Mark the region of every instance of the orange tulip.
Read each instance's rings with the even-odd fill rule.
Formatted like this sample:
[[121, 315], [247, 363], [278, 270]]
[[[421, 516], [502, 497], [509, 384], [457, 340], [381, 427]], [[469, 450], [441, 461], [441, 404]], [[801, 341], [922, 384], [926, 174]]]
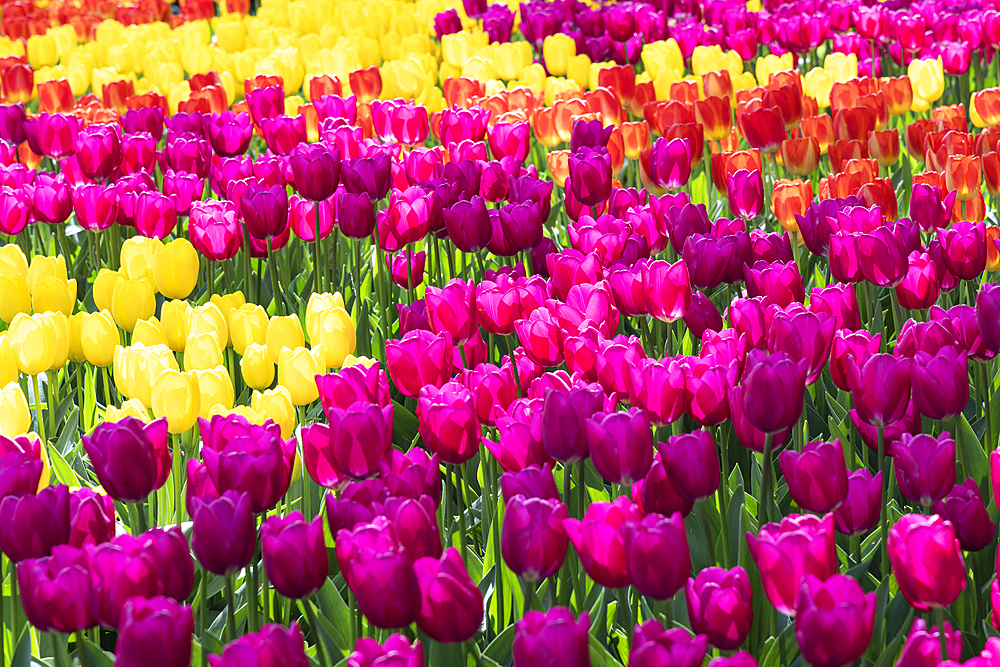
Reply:
[[19, 145], [17, 151], [18, 161], [26, 166], [30, 169], [34, 169], [38, 167], [43, 157], [33, 152], [26, 141]]
[[877, 178], [858, 189], [858, 196], [864, 201], [866, 206], [878, 206], [887, 220], [894, 221], [898, 218], [898, 204], [893, 186], [889, 178]]
[[526, 86], [518, 86], [505, 92], [508, 100], [508, 104], [511, 109], [518, 109], [524, 111], [526, 115], [529, 119], [541, 105], [541, 102], [532, 89]]
[[34, 70], [28, 65], [19, 63], [5, 67], [0, 75], [4, 95], [9, 102], [15, 103], [19, 102], [26, 103], [32, 99], [34, 86]]
[[357, 116], [356, 125], [362, 128], [363, 138], [368, 139], [374, 139], [375, 135], [374, 131], [373, 122], [371, 115], [370, 104], [361, 102], [357, 106]]
[[857, 101], [861, 94], [858, 79], [850, 79], [846, 81], [835, 82], [831, 88], [830, 93], [830, 106], [834, 110], [853, 108], [857, 106]]
[[562, 140], [559, 134], [556, 124], [556, 113], [557, 111], [555, 107], [545, 107], [537, 111], [532, 122], [532, 126], [537, 141], [544, 146], [548, 148], [552, 148], [558, 145]]
[[736, 91], [735, 96], [737, 104], [742, 103], [746, 104], [755, 99], [762, 100], [766, 89], [762, 86], [757, 86], [752, 88]]
[[250, 93], [255, 89], [275, 86], [283, 88], [284, 86], [283, 77], [276, 75], [257, 74], [244, 80], [244, 91], [245, 97], [249, 97]]
[[153, 108], [158, 106], [164, 110], [165, 114], [169, 114], [169, 105], [166, 97], [158, 93], [150, 91], [141, 95], [136, 95], [131, 97], [126, 100], [126, 105], [128, 109], [134, 109]]
[[598, 73], [598, 86], [608, 88], [614, 92], [622, 105], [627, 105], [631, 100], [635, 92], [635, 70], [629, 65], [603, 67]]
[[991, 152], [981, 156], [982, 172], [982, 176], [988, 191], [993, 197], [1000, 196], [1000, 156], [995, 152]]
[[694, 102], [694, 109], [696, 121], [702, 125], [706, 140], [720, 140], [727, 137], [732, 127], [732, 109], [727, 98], [713, 96]]
[[607, 149], [611, 157], [612, 175], [617, 176], [624, 167], [625, 151], [622, 133], [619, 127], [615, 126], [608, 138]]
[[838, 140], [829, 146], [829, 156], [831, 168], [834, 173], [839, 173], [844, 171], [844, 166], [848, 161], [862, 159], [866, 159], [869, 157], [866, 142], [858, 140]]
[[[743, 123], [743, 118], [750, 113], [763, 107], [763, 101], [759, 98], [752, 98], [748, 100], [741, 100], [737, 102], [737, 107], [735, 111], [735, 115], [737, 120], [737, 128], [741, 135], [745, 136], [746, 132]], [[780, 111], [777, 113], [780, 115]]]
[[663, 129], [662, 136], [667, 139], [671, 139], [680, 138], [688, 140], [691, 152], [691, 163], [692, 169], [701, 161], [703, 154], [705, 137], [703, 126], [697, 123], [679, 123]]
[[834, 113], [833, 120], [834, 133], [837, 139], [856, 139], [866, 141], [869, 133], [875, 130], [876, 117], [874, 111], [867, 107], [857, 107], [853, 108], [841, 108]]
[[843, 198], [852, 195], [857, 194], [861, 187], [871, 181], [870, 174], [862, 171], [846, 171], [836, 174], [831, 174], [826, 180], [830, 198]]
[[931, 111], [931, 119], [935, 121], [940, 121], [941, 125], [941, 129], [949, 129], [961, 132], [968, 132], [968, 126], [964, 104], [957, 104], [934, 107]]
[[945, 190], [945, 185], [941, 173], [933, 171], [929, 171], [913, 175], [912, 180], [913, 184], [922, 184], [934, 187], [937, 187], [943, 191]]
[[979, 194], [982, 175], [982, 168], [979, 156], [957, 155], [948, 155], [945, 167], [945, 180], [948, 192], [955, 191], [958, 200], [967, 201], [975, 197], [978, 192]]
[[733, 87], [731, 77], [728, 70], [720, 70], [722, 71], [708, 72], [702, 76], [703, 90], [706, 97], [710, 97], [714, 96], [726, 98], [730, 102], [733, 96]]
[[352, 93], [356, 96], [359, 101], [368, 102], [378, 98], [382, 90], [382, 80], [380, 71], [377, 66], [370, 66], [370, 67], [353, 71], [349, 73], [349, 82]]
[[755, 149], [750, 150], [716, 153], [711, 154], [711, 169], [713, 182], [718, 190], [723, 194], [727, 194], [728, 175], [743, 169], [750, 171], [762, 171], [761, 156], [759, 150]]
[[842, 164], [842, 173], [857, 173], [862, 174], [866, 182], [870, 182], [878, 176], [878, 166], [875, 159], [856, 158], [847, 160]]
[[568, 150], [560, 150], [558, 151], [551, 151], [547, 152], [546, 159], [551, 173], [556, 183], [561, 187], [565, 187], [565, 182], [568, 176], [568, 159], [571, 152]]
[[473, 99], [485, 96], [485, 84], [480, 81], [466, 77], [449, 77], [443, 83], [442, 88], [445, 100], [449, 108], [454, 107], [456, 104], [461, 107], [466, 108], [474, 103]]
[[807, 176], [817, 169], [820, 155], [819, 143], [815, 137], [806, 137], [799, 139], [787, 139], [783, 141], [779, 154], [784, 167], [792, 174], [798, 176]]
[[1000, 227], [990, 226], [986, 226], [987, 261], [986, 270], [990, 272], [1000, 269], [1000, 249], [997, 248], [996, 241], [1000, 241]]
[[995, 87], [973, 93], [971, 99], [972, 105], [986, 126], [993, 126], [1000, 123], [1000, 89]]
[[997, 145], [1000, 140], [1000, 125], [995, 125], [985, 129], [974, 137], [974, 153], [981, 156], [996, 151]]
[[651, 81], [641, 83], [637, 83], [633, 97], [629, 103], [629, 110], [634, 117], [644, 117], [644, 110], [646, 105], [656, 101], [656, 95], [654, 83]]
[[321, 74], [309, 78], [309, 88], [310, 100], [316, 100], [326, 95], [331, 95], [342, 96], [342, 83], [338, 77], [325, 74]]
[[733, 127], [729, 135], [719, 142], [720, 150], [732, 152], [740, 149], [740, 136], [735, 126]]
[[791, 85], [795, 87], [799, 97], [803, 95], [803, 86], [801, 73], [797, 70], [793, 69], [772, 73], [765, 88], [770, 89], [776, 89], [786, 85]]
[[[951, 213], [951, 222], [954, 223], [962, 221], [977, 222], [982, 222], [985, 218], [985, 201], [981, 191], [977, 191], [976, 196], [969, 200], [964, 202], [956, 197]], [[963, 202], [965, 206], [963, 214]]]
[[924, 161], [924, 150], [926, 137], [927, 133], [932, 131], [934, 126], [934, 122], [926, 119], [918, 119], [906, 126], [905, 143], [907, 152], [911, 157], [920, 161]]
[[819, 115], [803, 118], [800, 125], [800, 131], [804, 137], [812, 137], [816, 139], [819, 145], [820, 154], [826, 154], [829, 146], [834, 140], [834, 133], [832, 120], [830, 116], [826, 114]]
[[303, 117], [306, 131], [307, 141], [311, 143], [319, 142], [319, 122], [318, 113], [313, 103], [307, 103], [299, 105], [297, 113]]
[[890, 116], [895, 116], [903, 115], [909, 112], [912, 105], [913, 96], [912, 83], [908, 76], [900, 76], [902, 77], [884, 78], [880, 80], [880, 89], [885, 98], [887, 110]]
[[612, 125], [617, 125], [628, 119], [623, 107], [616, 94], [609, 89], [603, 87], [599, 87], [585, 94], [585, 100], [591, 112], [601, 113], [603, 121], [605, 127]]
[[813, 193], [810, 181], [781, 179], [775, 182], [771, 197], [771, 209], [785, 231], [794, 232], [799, 230], [795, 215], [804, 215], [813, 198]]
[[763, 99], [763, 107], [777, 107], [780, 111], [786, 130], [791, 130], [798, 126], [802, 118], [801, 90], [790, 84], [786, 84], [776, 88], [766, 90]]
[[68, 79], [60, 78], [37, 84], [37, 89], [39, 101], [38, 109], [39, 113], [55, 113], [66, 112], [73, 107], [75, 100]]
[[510, 107], [507, 96], [503, 94], [495, 94], [479, 99], [478, 104], [490, 112], [489, 125], [492, 127], [504, 113], [510, 110]]
[[103, 85], [102, 92], [103, 103], [105, 107], [118, 110], [120, 114], [124, 114], [128, 110], [125, 101], [135, 94], [134, 87], [134, 83], [130, 80], [127, 81], [121, 80], [109, 83]]
[[885, 96], [879, 91], [874, 93], [860, 96], [858, 100], [858, 107], [866, 107], [872, 110], [875, 116], [875, 130], [882, 130], [887, 126], [889, 116], [885, 100]]
[[900, 154], [900, 146], [898, 130], [892, 128], [891, 130], [877, 131], [871, 133], [868, 138], [868, 151], [869, 155], [877, 160], [880, 166], [887, 167], [897, 162]]
[[[574, 117], [588, 113], [588, 105], [581, 98], [570, 98], [572, 99], [559, 100], [555, 101], [552, 107], [554, 114], [553, 118], [556, 134], [560, 142], [569, 142], [571, 138], [572, 127]], [[536, 111], [536, 118], [544, 109], [544, 107]]]
[[623, 141], [625, 154], [629, 159], [634, 160], [638, 158], [640, 152], [651, 145], [651, 139], [649, 125], [644, 121], [623, 123], [620, 127]]
[[802, 98], [802, 118], [819, 115], [819, 108], [817, 100], [811, 96], [804, 95]]
[[671, 84], [669, 92], [669, 97], [671, 100], [678, 101], [690, 107], [693, 103], [699, 99], [699, 95], [697, 83], [691, 80], [682, 80]]
[[652, 102], [644, 108], [644, 118], [652, 129], [659, 135], [663, 136], [663, 128], [678, 123], [691, 123], [695, 121], [693, 112], [682, 103], [675, 100]]

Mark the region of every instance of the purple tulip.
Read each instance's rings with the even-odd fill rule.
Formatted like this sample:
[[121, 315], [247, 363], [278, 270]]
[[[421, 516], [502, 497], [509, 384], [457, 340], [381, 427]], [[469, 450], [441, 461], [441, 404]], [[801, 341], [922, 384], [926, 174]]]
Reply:
[[789, 492], [796, 504], [803, 509], [820, 514], [824, 514], [837, 508], [847, 498], [848, 488], [848, 477], [841, 440], [837, 439], [832, 442], [810, 442], [805, 444], [801, 452], [788, 450], [780, 453], [778, 459], [779, 465], [788, 484]]

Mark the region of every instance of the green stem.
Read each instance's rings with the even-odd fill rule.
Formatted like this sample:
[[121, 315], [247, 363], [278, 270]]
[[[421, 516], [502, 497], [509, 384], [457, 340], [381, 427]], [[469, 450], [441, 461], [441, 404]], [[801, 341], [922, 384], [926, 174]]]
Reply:
[[270, 238], [267, 242], [268, 264], [269, 272], [271, 277], [273, 296], [275, 307], [275, 313], [282, 317], [285, 313], [285, 308], [283, 299], [281, 298], [280, 283], [277, 272], [277, 267]]
[[323, 273], [320, 266], [321, 259], [319, 230], [320, 226], [320, 201], [314, 201], [314, 218], [313, 222], [314, 240], [312, 244], [313, 252], [313, 262], [314, 288], [316, 292], [323, 292]]
[[145, 513], [143, 510], [141, 501], [127, 503], [132, 517], [132, 528], [135, 535], [142, 534], [148, 530], [148, 526]]
[[939, 640], [941, 651], [941, 656], [942, 662], [949, 660], [947, 642], [947, 635], [945, 629], [944, 607], [934, 607], [933, 614], [937, 625]]
[[83, 631], [78, 631], [76, 634], [76, 640], [77, 656], [81, 667], [89, 667], [89, 661], [86, 655], [86, 651], [84, 649], [84, 635]]
[[986, 424], [985, 439], [985, 447], [986, 451], [993, 451], [993, 434], [992, 419], [990, 405], [991, 381], [989, 370], [989, 360], [980, 364], [982, 380], [982, 389], [984, 401], [984, 408]]
[[887, 506], [889, 501], [887, 489], [888, 475], [886, 468], [887, 457], [885, 452], [884, 433], [884, 426], [879, 425], [877, 429], [877, 446], [879, 458], [879, 469], [882, 474], [882, 501], [880, 504], [880, 525], [882, 570], [883, 574], [889, 574], [889, 565], [887, 553], [887, 538], [888, 528], [887, 524], [888, 512]]
[[182, 463], [184, 452], [182, 447], [180, 434], [174, 434], [174, 449], [172, 465], [173, 469], [173, 490], [174, 512], [177, 526], [180, 527], [182, 522], [184, 513], [181, 501], [181, 488], [183, 484]]
[[41, 405], [38, 377], [37, 374], [31, 376], [33, 392], [33, 401], [35, 405], [36, 421], [40, 438], [43, 445], [47, 442], [46, 432]]
[[[728, 443], [725, 437], [720, 437], [720, 458], [723, 476], [720, 482], [718, 490], [720, 513], [721, 536], [723, 555], [723, 567], [728, 569], [730, 561], [727, 520], [728, 512], [728, 480], [729, 476]], [[724, 427], [720, 426], [719, 433], [722, 434]]]
[[761, 526], [769, 519], [769, 511], [771, 502], [772, 490], [772, 442], [773, 434], [769, 433], [765, 437], [765, 442], [763, 454], [763, 461], [762, 480], [760, 496], [758, 503], [758, 525]]
[[[497, 503], [492, 523], [494, 554], [494, 572], [498, 617], [497, 629], [498, 633], [503, 631], [506, 626], [506, 621], [504, 613], [503, 568], [503, 563], [500, 545], [500, 526], [499, 503]], [[490, 456], [489, 473], [494, 482], [496, 481], [495, 470], [496, 462]]]
[[463, 562], [468, 563], [468, 556], [467, 539], [465, 525], [465, 509], [466, 505], [465, 498], [464, 467], [462, 464], [455, 465], [456, 472], [458, 508], [459, 518], [460, 546]]
[[234, 588], [235, 588], [234, 575], [226, 576], [225, 591], [227, 606], [227, 620], [226, 629], [227, 643], [236, 639], [236, 616]]
[[50, 634], [54, 646], [55, 662], [56, 667], [69, 667], [68, 644], [68, 637], [64, 633], [52, 632]]
[[716, 566], [716, 560], [714, 543], [708, 511], [709, 500], [702, 500], [701, 505], [702, 524], [707, 543], [709, 555], [709, 560], [712, 566]]
[[198, 635], [203, 651], [202, 666], [207, 665], [207, 658], [204, 657], [205, 638], [207, 625], [208, 603], [208, 578], [209, 572], [202, 568], [200, 587], [200, 602]]
[[581, 461], [576, 464], [578, 480], [578, 490], [579, 508], [582, 519], [585, 514], [586, 508], [586, 495], [585, 470], [585, 461]]
[[251, 286], [252, 269], [251, 271], [251, 244], [247, 228], [244, 224], [242, 228], [243, 234], [243, 248], [241, 253], [243, 262], [243, 284], [247, 301], [254, 303], [259, 300], [259, 293], [255, 301]]

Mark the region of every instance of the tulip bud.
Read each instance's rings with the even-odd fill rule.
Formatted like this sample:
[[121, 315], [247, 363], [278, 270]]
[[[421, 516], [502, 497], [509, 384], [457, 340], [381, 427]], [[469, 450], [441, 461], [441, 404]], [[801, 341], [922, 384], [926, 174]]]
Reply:
[[[860, 584], [848, 575], [835, 574], [824, 582], [810, 574], [806, 574], [801, 582], [797, 596], [795, 622], [795, 634], [803, 653], [803, 657], [810, 664], [819, 667], [835, 667], [852, 663], [863, 655], [871, 642], [877, 603], [875, 593], [864, 594]], [[841, 628], [842, 632], [833, 634], [827, 630], [831, 627]]]
[[9, 437], [19, 436], [27, 432], [31, 425], [32, 420], [25, 396], [20, 386], [15, 380], [0, 389], [0, 434]]
[[152, 661], [164, 667], [185, 667], [191, 663], [191, 643], [189, 639], [194, 630], [194, 615], [191, 607], [184, 606], [169, 597], [155, 597], [148, 600], [140, 597], [132, 597], [125, 601], [121, 609], [115, 664], [124, 667], [139, 667]]
[[724, 651], [732, 650], [742, 644], [748, 634], [753, 620], [752, 599], [752, 590], [746, 571], [739, 565], [728, 571], [717, 567], [711, 567], [701, 570], [696, 577], [688, 579], [685, 590], [689, 618], [692, 623], [692, 629], [699, 634], [706, 635], [710, 644]]
[[116, 282], [112, 299], [111, 312], [118, 326], [127, 331], [131, 332], [134, 328], [137, 321], [147, 319], [154, 316], [156, 305], [153, 284], [144, 279], [134, 280], [126, 279]]
[[585, 610], [575, 622], [569, 609], [562, 607], [553, 607], [546, 613], [530, 610], [516, 624], [512, 649], [514, 660], [519, 666], [546, 665], [553, 667], [590, 667], [589, 642], [590, 618]]
[[966, 569], [959, 542], [951, 523], [937, 515], [929, 516], [906, 514], [890, 528], [887, 546], [889, 559], [901, 593], [912, 606], [922, 612], [935, 608], [947, 607], [957, 599], [966, 586]]
[[188, 302], [180, 300], [165, 301], [161, 308], [161, 318], [160, 323], [166, 340], [166, 344], [173, 352], [184, 352], [189, 330], [189, 322], [192, 309]]
[[266, 342], [266, 335], [269, 324], [266, 312], [261, 306], [253, 304], [245, 304], [231, 311], [229, 332], [234, 350], [241, 356], [245, 355], [245, 350], [252, 345], [264, 346]]
[[275, 364], [271, 359], [265, 346], [251, 343], [244, 349], [240, 364], [240, 368], [245, 382], [253, 389], [260, 390], [271, 386], [275, 376]]
[[113, 363], [115, 349], [120, 343], [118, 330], [110, 314], [106, 310], [96, 313], [86, 315], [80, 333], [82, 351], [87, 361], [97, 367], [107, 367]]
[[[270, 419], [279, 425], [282, 437], [287, 439], [293, 437], [296, 420], [295, 407], [292, 402], [291, 395], [285, 387], [279, 385], [273, 389], [262, 391], [254, 391], [251, 397], [251, 407], [254, 411], [258, 412], [263, 420]], [[292, 474], [296, 479], [300, 470]], [[296, 459], [295, 465], [299, 466], [300, 462]]]
[[323, 518], [319, 517], [307, 523], [300, 512], [294, 512], [286, 517], [271, 516], [261, 527], [261, 541], [264, 566], [268, 579], [279, 594], [292, 599], [301, 599], [309, 597], [319, 589], [326, 580], [329, 568], [329, 560], [324, 539]]
[[302, 347], [295, 349], [282, 348], [277, 365], [278, 371], [278, 384], [286, 388], [290, 393], [294, 405], [306, 405], [318, 399], [318, 394], [315, 377], [325, 369], [324, 356], [325, 352], [320, 348], [309, 350]]
[[154, 257], [154, 279], [157, 291], [170, 299], [185, 299], [194, 289], [197, 282], [199, 269], [199, 257], [197, 252], [190, 242], [184, 239], [176, 239], [166, 244], [158, 244]]
[[151, 389], [151, 403], [154, 415], [158, 417], [167, 417], [169, 430], [173, 434], [183, 433], [194, 426], [200, 412], [200, 393], [197, 380], [192, 373], [182, 373], [176, 370], [168, 369], [154, 377]]
[[82, 443], [92, 463], [99, 482], [112, 498], [125, 502], [133, 502], [145, 499], [148, 494], [162, 486], [170, 474], [172, 458], [169, 446], [166, 420], [158, 419], [148, 425], [134, 418], [126, 418], [119, 422], [105, 422], [97, 426], [90, 435], [82, 437]]
[[580, 557], [582, 567], [595, 582], [610, 588], [619, 588], [632, 583], [627, 566], [628, 562], [623, 532], [626, 521], [640, 521], [637, 507], [624, 495], [612, 502], [600, 502], [589, 505], [582, 521], [574, 519], [563, 519], [563, 528]]

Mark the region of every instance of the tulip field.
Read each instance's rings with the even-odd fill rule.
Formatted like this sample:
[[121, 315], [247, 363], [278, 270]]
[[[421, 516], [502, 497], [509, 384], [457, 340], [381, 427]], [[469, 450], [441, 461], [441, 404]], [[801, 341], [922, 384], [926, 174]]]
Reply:
[[0, 667], [957, 667], [1000, 667], [1000, 360], [1000, 4], [995, 0], [500, 0], [0, 0]]

